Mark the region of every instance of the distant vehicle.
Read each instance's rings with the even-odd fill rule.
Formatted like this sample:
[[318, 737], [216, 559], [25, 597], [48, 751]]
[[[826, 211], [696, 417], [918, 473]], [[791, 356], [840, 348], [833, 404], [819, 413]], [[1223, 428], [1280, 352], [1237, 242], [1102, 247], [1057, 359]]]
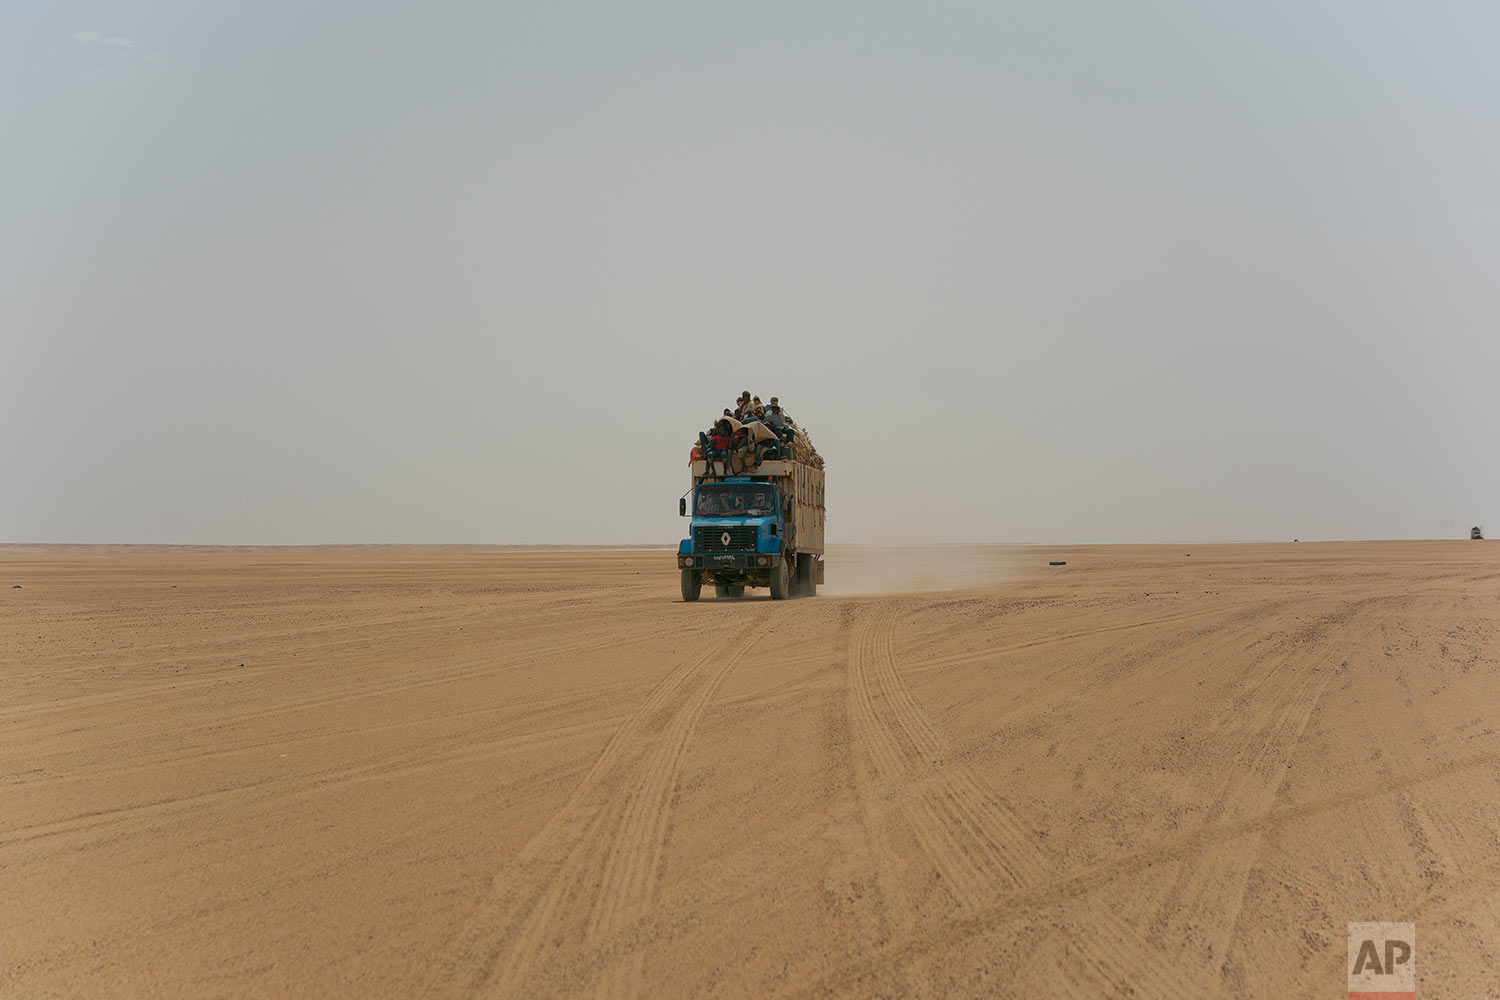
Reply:
[[768, 586], [772, 599], [813, 595], [824, 578], [824, 469], [799, 460], [764, 460], [744, 475], [725, 475], [724, 462], [692, 462], [692, 489], [680, 502], [679, 515], [692, 517], [690, 535], [681, 541], [677, 558], [683, 601], [698, 601], [703, 583], [712, 582], [718, 598], [743, 596], [746, 587]]
[[1483, 540], [1482, 526], [1476, 526], [1471, 528], [1471, 532], [1470, 536], [1471, 540]]

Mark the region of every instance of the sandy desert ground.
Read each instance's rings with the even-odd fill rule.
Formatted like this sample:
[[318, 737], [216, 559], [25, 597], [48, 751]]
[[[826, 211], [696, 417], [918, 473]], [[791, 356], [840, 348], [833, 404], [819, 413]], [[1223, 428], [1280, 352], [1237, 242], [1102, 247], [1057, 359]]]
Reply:
[[[1325, 997], [1344, 993], [1347, 921], [1415, 920], [1420, 996], [1500, 996], [1500, 543], [1445, 542], [937, 550], [903, 560], [856, 549], [831, 554], [828, 593], [811, 600], [682, 603], [668, 551], [0, 549], [0, 997], [820, 996]], [[916, 585], [963, 589], [872, 593]]]

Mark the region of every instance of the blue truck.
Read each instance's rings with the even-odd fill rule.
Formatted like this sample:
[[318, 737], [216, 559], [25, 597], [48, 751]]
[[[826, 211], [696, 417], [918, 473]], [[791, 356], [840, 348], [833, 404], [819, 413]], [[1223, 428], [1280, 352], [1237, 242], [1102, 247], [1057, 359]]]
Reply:
[[746, 475], [729, 475], [722, 462], [692, 462], [692, 489], [679, 501], [679, 515], [692, 517], [689, 536], [681, 541], [677, 555], [683, 601], [698, 601], [705, 582], [713, 584], [717, 598], [740, 598], [748, 587], [768, 587], [773, 600], [814, 595], [824, 576], [824, 469], [794, 460], [763, 461]]

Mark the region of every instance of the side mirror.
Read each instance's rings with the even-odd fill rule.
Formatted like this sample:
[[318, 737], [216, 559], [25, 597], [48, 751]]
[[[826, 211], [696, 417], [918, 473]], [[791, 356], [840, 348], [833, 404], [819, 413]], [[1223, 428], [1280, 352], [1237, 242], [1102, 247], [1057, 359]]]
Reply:
[[681, 497], [679, 500], [679, 516], [686, 516], [687, 512], [686, 497]]

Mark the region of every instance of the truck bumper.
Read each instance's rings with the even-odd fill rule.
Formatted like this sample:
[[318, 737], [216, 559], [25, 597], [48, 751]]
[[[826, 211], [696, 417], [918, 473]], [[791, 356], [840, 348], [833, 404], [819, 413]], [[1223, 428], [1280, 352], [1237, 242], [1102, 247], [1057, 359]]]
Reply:
[[678, 554], [677, 559], [679, 567], [710, 570], [719, 569], [746, 570], [778, 566], [782, 560], [782, 554], [775, 553], [733, 552], [735, 553], [724, 553]]

